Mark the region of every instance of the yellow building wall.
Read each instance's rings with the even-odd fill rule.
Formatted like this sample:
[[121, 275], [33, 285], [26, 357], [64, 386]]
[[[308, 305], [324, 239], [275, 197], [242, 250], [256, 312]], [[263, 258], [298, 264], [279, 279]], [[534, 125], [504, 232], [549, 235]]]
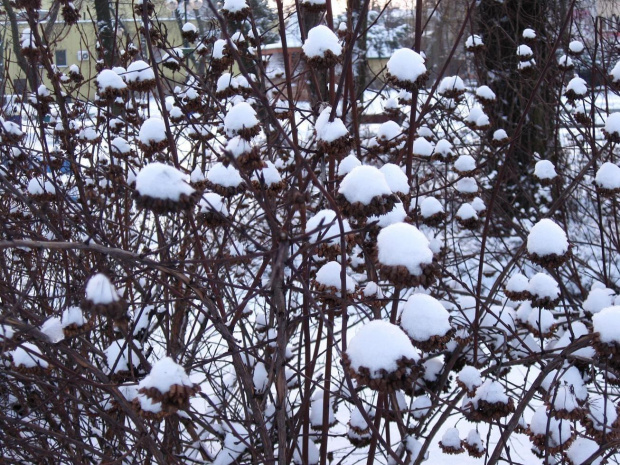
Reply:
[[[51, 55], [54, 61], [56, 57], [55, 52], [64, 50], [66, 54], [66, 66], [58, 66], [60, 71], [68, 74], [70, 66], [74, 64], [78, 66], [85, 80], [90, 85], [85, 85], [80, 89], [82, 98], [92, 99], [96, 91], [95, 79], [97, 75], [95, 67], [97, 62], [96, 42], [97, 40], [94, 2], [89, 0], [81, 3], [80, 10], [81, 18], [79, 22], [71, 27], [65, 24], [60, 13], [53, 25], [49, 40], [51, 47]], [[141, 25], [141, 21], [134, 18], [130, 1], [119, 6], [119, 24], [117, 28], [117, 46], [126, 47], [128, 42], [132, 42], [137, 48], [142, 49], [141, 41], [142, 36], [138, 31]], [[172, 47], [183, 47], [183, 41], [179, 25], [172, 12], [165, 8], [162, 0], [155, 0], [155, 17], [166, 33], [164, 41]], [[27, 78], [17, 63], [14, 54], [9, 25], [5, 23], [7, 44], [4, 53], [5, 64], [9, 58], [6, 72], [7, 78], [5, 93], [12, 94], [17, 80]], [[180, 82], [184, 81], [183, 71], [173, 73], [161, 66], [158, 68], [166, 77]], [[50, 88], [50, 82], [44, 69], [40, 66], [39, 75], [43, 83]], [[39, 26], [40, 31], [44, 31], [48, 26], [49, 22], [45, 15], [41, 15]], [[21, 38], [21, 32], [29, 27], [26, 21], [19, 21], [18, 25]], [[89, 59], [79, 60], [80, 56], [84, 56], [82, 52], [89, 52]], [[144, 50], [136, 59], [148, 56], [148, 51]], [[185, 22], [181, 12], [181, 25]], [[192, 19], [188, 22], [196, 23]], [[47, 6], [44, 1], [43, 8]], [[74, 3], [79, 6], [79, 1]]]

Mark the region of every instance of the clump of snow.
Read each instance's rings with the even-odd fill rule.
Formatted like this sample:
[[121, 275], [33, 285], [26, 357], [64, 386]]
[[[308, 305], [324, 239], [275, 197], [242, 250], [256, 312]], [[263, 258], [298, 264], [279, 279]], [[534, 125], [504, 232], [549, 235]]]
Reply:
[[267, 387], [268, 381], [268, 373], [266, 369], [265, 364], [261, 362], [257, 362], [254, 368], [253, 379], [254, 388], [256, 393], [260, 394], [264, 393]]
[[344, 176], [350, 172], [356, 167], [361, 165], [361, 163], [355, 155], [351, 154], [346, 157], [339, 163], [337, 172], [338, 176]]
[[613, 113], [608, 116], [605, 122], [604, 128], [607, 133], [613, 136], [620, 136], [620, 112], [616, 113]]
[[607, 288], [592, 288], [582, 306], [584, 311], [591, 314], [595, 314], [600, 312], [604, 308], [612, 306], [613, 304], [614, 290]]
[[41, 332], [45, 334], [48, 338], [51, 343], [56, 343], [64, 339], [64, 335], [63, 328], [60, 317], [51, 317], [46, 320], [40, 328]]
[[465, 177], [460, 179], [459, 179], [455, 185], [455, 189], [462, 194], [474, 194], [478, 192], [478, 185], [474, 177]]
[[556, 321], [551, 311], [544, 309], [537, 308], [532, 310], [528, 317], [527, 323], [529, 327], [533, 329], [537, 333], [542, 336], [549, 334], [551, 330], [556, 323]]
[[128, 66], [126, 74], [124, 76], [126, 81], [131, 83], [136, 82], [152, 81], [156, 78], [153, 70], [151, 66], [142, 60], [138, 60], [133, 62]]
[[505, 287], [507, 291], [515, 293], [521, 293], [527, 291], [529, 286], [529, 282], [526, 276], [518, 273], [510, 277], [510, 278], [506, 283]]
[[313, 28], [308, 32], [308, 36], [302, 47], [304, 54], [309, 57], [324, 57], [326, 52], [329, 51], [334, 55], [339, 57], [342, 53], [342, 47], [335, 33], [325, 25], [320, 25]]
[[610, 76], [613, 83], [616, 84], [620, 83], [620, 61], [618, 61], [615, 66], [614, 66], [610, 72]]
[[155, 388], [163, 394], [168, 392], [173, 385], [193, 386], [193, 384], [182, 366], [173, 361], [171, 357], [166, 357], [156, 362], [153, 366], [149, 374], [139, 384], [139, 389], [144, 389]]
[[532, 227], [528, 236], [527, 243], [527, 249], [530, 254], [534, 254], [542, 257], [550, 255], [556, 255], [561, 256], [568, 252], [569, 246], [568, 240], [563, 229], [550, 219], [546, 218], [541, 220]]
[[380, 170], [384, 175], [388, 185], [392, 192], [397, 193], [408, 194], [410, 189], [407, 177], [403, 170], [397, 165], [391, 163], [387, 163], [380, 168]]
[[315, 125], [315, 129], [317, 136], [317, 140], [329, 143], [347, 136], [348, 135], [348, 131], [341, 119], [336, 117], [333, 121], [329, 121], [331, 111], [331, 107], [326, 107], [321, 113], [317, 119]]
[[522, 44], [517, 47], [517, 55], [522, 59], [528, 59], [532, 57], [533, 56], [533, 52], [531, 48], [528, 45]]
[[577, 40], [575, 40], [570, 42], [568, 48], [571, 53], [575, 54], [579, 54], [583, 52], [584, 48], [585, 48], [583, 43]]
[[587, 88], [586, 81], [578, 76], [573, 77], [567, 85], [564, 93], [567, 97], [574, 98], [583, 98], [587, 93]]
[[443, 78], [437, 88], [438, 94], [442, 95], [458, 93], [462, 93], [466, 91], [465, 85], [462, 79], [458, 76], [449, 76]]
[[609, 344], [620, 344], [620, 306], [613, 306], [604, 308], [598, 313], [592, 316], [593, 328], [593, 332], [598, 334], [601, 342]]
[[241, 12], [243, 10], [248, 8], [248, 6], [246, 0], [225, 0], [222, 9], [227, 11], [231, 13]]
[[490, 87], [489, 87], [485, 85], [478, 87], [476, 91], [476, 96], [481, 99], [483, 100], [490, 101], [495, 101], [496, 97], [496, 94], [492, 91]]
[[440, 201], [434, 197], [431, 196], [424, 198], [420, 204], [420, 213], [423, 218], [430, 218], [431, 216], [445, 212], [444, 208]]
[[574, 67], [574, 63], [570, 57], [566, 55], [562, 55], [558, 60], [558, 65], [562, 68], [567, 69], [571, 69]]
[[208, 212], [220, 214], [224, 217], [228, 217], [229, 213], [227, 208], [224, 202], [223, 197], [216, 193], [208, 192], [204, 193], [199, 203], [200, 213], [206, 213]]
[[192, 195], [195, 191], [188, 183], [189, 177], [174, 167], [158, 162], [153, 162], [142, 168], [136, 177], [136, 190], [142, 196], [161, 199], [169, 199], [174, 201], [178, 201], [182, 195]]
[[[129, 342], [123, 339], [119, 339], [112, 342], [104, 351], [106, 358], [107, 368], [113, 373], [117, 373], [123, 371], [130, 371], [133, 367], [137, 367], [140, 363], [140, 358], [138, 352], [134, 350]], [[139, 341], [135, 340], [133, 342], [137, 349], [141, 348]]]
[[476, 164], [475, 160], [472, 156], [468, 155], [462, 155], [457, 158], [454, 164], [456, 170], [461, 173], [470, 173], [476, 169]]
[[455, 216], [461, 220], [471, 220], [469, 219], [477, 220], [478, 216], [476, 211], [471, 204], [465, 203], [458, 209]]
[[126, 140], [121, 137], [116, 137], [111, 141], [110, 146], [111, 152], [112, 154], [125, 155], [131, 153], [131, 148]]
[[238, 134], [240, 130], [254, 128], [259, 125], [256, 112], [248, 102], [239, 102], [229, 110], [224, 119], [224, 128], [228, 137], [233, 137]]
[[535, 436], [544, 436], [548, 446], [551, 448], [560, 446], [572, 438], [570, 421], [557, 419], [549, 416], [546, 407], [542, 406], [535, 411], [530, 423], [530, 431]]
[[475, 396], [472, 398], [466, 400], [471, 403], [474, 409], [478, 409], [478, 403], [483, 400], [491, 404], [495, 404], [499, 403], [504, 404], [509, 404], [510, 399], [506, 393], [504, 387], [498, 381], [486, 380], [477, 388]]
[[458, 373], [458, 380], [460, 384], [464, 385], [468, 392], [474, 392], [478, 387], [482, 385], [482, 379], [479, 370], [472, 366], [466, 366]]
[[599, 451], [599, 445], [594, 441], [584, 437], [578, 437], [565, 452], [565, 454], [571, 465], [580, 465], [587, 462], [593, 465], [600, 465], [602, 462], [602, 458], [598, 457], [590, 462], [589, 459]]
[[341, 236], [350, 232], [350, 227], [348, 221], [342, 218], [343, 228], [341, 231], [337, 218], [336, 212], [330, 209], [326, 209], [320, 211], [306, 222], [306, 234], [309, 234], [309, 242], [313, 244], [324, 240], [333, 245], [339, 245]]
[[14, 350], [11, 353], [13, 364], [17, 367], [34, 368], [38, 367], [43, 368], [47, 368], [49, 365], [47, 361], [43, 359], [41, 350], [35, 345], [28, 342], [24, 342]]
[[432, 401], [429, 396], [424, 395], [414, 399], [411, 407], [412, 415], [415, 419], [419, 419], [425, 416], [429, 411], [433, 405]]
[[425, 74], [427, 70], [424, 64], [424, 58], [416, 52], [407, 48], [403, 48], [395, 51], [388, 61], [386, 66], [388, 73], [400, 81], [413, 83], [417, 81], [421, 76]]
[[358, 372], [361, 367], [369, 369], [371, 378], [380, 378], [383, 374], [383, 370], [389, 373], [395, 372], [398, 368], [397, 362], [404, 358], [410, 359], [417, 362], [421, 357], [405, 333], [396, 325], [380, 320], [374, 320], [364, 325], [348, 343], [347, 354], [351, 363], [351, 368]]
[[395, 139], [401, 135], [402, 129], [399, 124], [394, 121], [390, 120], [379, 126], [376, 136], [378, 140], [389, 141]]
[[416, 341], [427, 341], [434, 336], [445, 336], [451, 329], [449, 312], [444, 307], [438, 300], [429, 295], [417, 293], [410, 296], [403, 308], [400, 321], [400, 325], [410, 338]]
[[536, 163], [535, 167], [534, 174], [538, 179], [543, 180], [549, 180], [556, 179], [557, 175], [554, 164], [548, 160], [541, 160]]
[[433, 144], [423, 137], [419, 137], [414, 140], [413, 146], [413, 152], [416, 156], [425, 157], [430, 157], [432, 154], [434, 149]]
[[383, 173], [378, 169], [374, 167], [366, 165], [362, 165], [355, 168], [345, 176], [340, 185], [338, 192], [344, 196], [349, 203], [359, 202], [365, 205], [369, 205], [373, 198], [393, 194]]
[[376, 221], [379, 228], [384, 228], [392, 224], [403, 222], [407, 216], [407, 214], [402, 203], [397, 201], [391, 211], [379, 216], [374, 215], [368, 216], [368, 224], [372, 223]]
[[243, 183], [243, 180], [238, 170], [236, 170], [231, 164], [227, 167], [220, 163], [215, 163], [207, 174], [207, 180], [216, 185], [227, 187], [236, 187]]
[[445, 158], [451, 155], [453, 146], [452, 145], [449, 141], [445, 139], [442, 139], [438, 141], [434, 148], [435, 152]]
[[459, 434], [459, 430], [456, 428], [448, 428], [444, 433], [441, 439], [441, 445], [448, 448], [453, 449], [461, 449], [461, 440]]
[[558, 283], [550, 276], [544, 273], [537, 273], [529, 280], [528, 289], [531, 295], [542, 299], [547, 298], [553, 301], [557, 299], [560, 295], [560, 289]]
[[465, 45], [466, 49], [470, 50], [481, 47], [484, 45], [482, 38], [478, 35], [470, 35], [466, 40]]
[[431, 264], [433, 259], [433, 253], [429, 246], [430, 243], [426, 236], [414, 226], [406, 223], [397, 223], [382, 229], [377, 238], [378, 262], [384, 265], [393, 266], [403, 266], [407, 268], [410, 274], [417, 276], [422, 275], [422, 266]]
[[531, 40], [536, 38], [537, 37], [536, 33], [533, 29], [529, 28], [527, 28], [523, 30], [522, 34], [522, 38], [525, 39]]
[[27, 190], [30, 195], [40, 195], [49, 194], [53, 195], [57, 192], [52, 182], [46, 179], [38, 177], [35, 177], [30, 180], [27, 187]]
[[99, 92], [103, 92], [110, 89], [117, 90], [123, 90], [128, 87], [119, 74], [110, 69], [103, 69], [97, 76], [96, 80]]
[[146, 145], [153, 143], [158, 143], [163, 141], [167, 138], [166, 133], [164, 121], [160, 118], [156, 117], [151, 117], [146, 120], [142, 125], [140, 129], [138, 137], [139, 141]]
[[608, 162], [604, 162], [597, 171], [594, 182], [598, 187], [608, 190], [620, 190], [620, 167], [614, 163]]
[[120, 301], [120, 296], [118, 292], [107, 276], [102, 273], [97, 273], [90, 278], [86, 286], [85, 293], [86, 299], [96, 305], [100, 304], [105, 305]]
[[[336, 288], [340, 293], [341, 285], [341, 272], [342, 268], [341, 264], [335, 261], [330, 261], [321, 267], [316, 274], [316, 282], [321, 285], [328, 287]], [[345, 272], [345, 284], [347, 293], [351, 294], [355, 292], [356, 282]]]
[[494, 131], [493, 136], [493, 140], [498, 141], [503, 141], [508, 139], [508, 135], [506, 131], [502, 129], [497, 129], [499, 130]]

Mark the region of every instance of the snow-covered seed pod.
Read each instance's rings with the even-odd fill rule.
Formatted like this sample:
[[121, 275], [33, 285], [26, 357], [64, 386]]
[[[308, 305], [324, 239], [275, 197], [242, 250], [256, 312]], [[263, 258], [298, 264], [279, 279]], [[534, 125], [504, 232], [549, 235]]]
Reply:
[[203, 194], [199, 202], [199, 212], [198, 217], [200, 222], [210, 227], [217, 227], [222, 226], [228, 223], [229, 212], [224, 203], [224, 199], [218, 193], [208, 192]]
[[[356, 407], [351, 413], [348, 425], [347, 438], [352, 445], [357, 448], [363, 448], [370, 444], [372, 435], [369, 425], [358, 408]], [[374, 410], [367, 412], [370, 419], [374, 419], [375, 414]]]
[[458, 209], [455, 216], [458, 223], [462, 228], [472, 230], [476, 229], [480, 226], [481, 222], [479, 217], [476, 211], [472, 205], [468, 203], [465, 203]]
[[388, 226], [382, 229], [377, 238], [377, 259], [380, 276], [398, 287], [411, 287], [422, 286], [426, 288], [433, 284], [439, 273], [438, 267], [434, 259], [434, 255], [427, 237], [414, 226], [409, 224], [400, 222]]
[[620, 113], [612, 113], [607, 117], [603, 131], [606, 138], [611, 142], [616, 143], [620, 143]]
[[[330, 305], [330, 310], [335, 310], [340, 314], [343, 309], [339, 305], [343, 297], [342, 293], [341, 272], [342, 268], [341, 264], [335, 261], [330, 261], [321, 267], [317, 272], [313, 282], [313, 286], [317, 292], [317, 299]], [[356, 283], [345, 271], [345, 291], [347, 298], [354, 296], [356, 288]]]
[[560, 179], [555, 169], [554, 165], [551, 161], [547, 160], [541, 160], [536, 163], [534, 171], [534, 177], [539, 181], [541, 185], [546, 187], [551, 186], [557, 183]]
[[593, 322], [592, 331], [594, 335], [594, 345], [596, 352], [601, 359], [608, 361], [609, 364], [617, 370], [620, 369], [620, 306], [611, 306], [603, 309], [591, 317]]
[[588, 436], [592, 438], [600, 444], [609, 440], [613, 441], [619, 439], [620, 435], [620, 418], [618, 409], [612, 400], [602, 395], [592, 395], [587, 405], [588, 411], [582, 422]]
[[345, 176], [339, 187], [338, 194], [336, 199], [342, 208], [342, 212], [347, 216], [353, 217], [361, 221], [365, 221], [368, 216], [375, 215], [382, 215], [391, 211], [398, 198], [392, 192], [383, 173], [378, 169], [371, 166], [363, 165], [355, 168]]
[[480, 373], [478, 369], [472, 366], [466, 366], [461, 369], [458, 375], [457, 380], [457, 384], [466, 391], [469, 397], [475, 396], [476, 391], [478, 387], [482, 385], [482, 379]]
[[166, 130], [164, 122], [161, 118], [151, 117], [146, 120], [141, 126], [138, 136], [138, 145], [147, 157], [168, 147], [168, 140], [166, 134]]
[[453, 146], [451, 142], [445, 139], [440, 139], [436, 144], [431, 159], [444, 162], [448, 162], [452, 161], [455, 157], [453, 150]]
[[192, 382], [182, 366], [173, 361], [170, 357], [166, 357], [154, 363], [148, 376], [141, 380], [138, 386], [138, 392], [148, 398], [155, 403], [160, 403], [162, 411], [166, 414], [170, 414], [175, 413], [178, 409], [184, 410], [189, 407], [189, 399], [198, 392], [200, 391], [200, 386]]
[[506, 283], [504, 287], [504, 293], [506, 297], [514, 301], [522, 301], [529, 300], [531, 297], [528, 286], [529, 286], [529, 281], [527, 277], [519, 273], [518, 273], [511, 276]]
[[574, 70], [575, 66], [573, 61], [570, 57], [566, 55], [562, 55], [558, 60], [558, 69], [563, 72], [569, 72], [573, 70]]
[[505, 145], [509, 142], [510, 138], [508, 136], [507, 132], [503, 129], [499, 129], [495, 131], [494, 131], [491, 138], [491, 145], [495, 146], [496, 147], [500, 147]]
[[457, 428], [448, 428], [444, 433], [439, 443], [439, 446], [442, 451], [447, 454], [452, 454], [454, 455], [463, 453], [465, 450], [462, 444], [462, 440], [460, 439], [459, 432]]
[[41, 376], [49, 372], [51, 368], [38, 347], [32, 343], [28, 342], [22, 342], [19, 346], [9, 353], [11, 362], [11, 369], [23, 374]]
[[467, 436], [463, 441], [463, 446], [467, 451], [469, 455], [476, 458], [480, 458], [484, 456], [486, 449], [484, 442], [476, 429], [471, 429]]
[[564, 91], [564, 95], [570, 103], [574, 103], [576, 100], [580, 100], [584, 99], [587, 94], [587, 86], [585, 80], [576, 75], [573, 79], [570, 80], [566, 87]]
[[363, 385], [378, 391], [386, 391], [411, 387], [423, 368], [419, 365], [420, 355], [412, 345], [407, 335], [397, 326], [381, 320], [373, 320], [362, 327], [351, 340], [346, 351], [342, 356], [344, 366], [357, 381], [359, 385]]
[[85, 296], [81, 304], [82, 309], [96, 315], [102, 315], [116, 322], [122, 323], [128, 321], [127, 308], [127, 303], [119, 294], [115, 287], [104, 273], [97, 273], [88, 280], [85, 290]]
[[105, 69], [98, 73], [96, 80], [97, 88], [99, 97], [109, 103], [119, 97], [124, 98], [127, 93], [127, 85], [120, 75], [110, 69]]
[[73, 337], [86, 332], [93, 328], [94, 318], [89, 319], [85, 318], [81, 308], [76, 306], [71, 306], [64, 310], [61, 319], [61, 326], [65, 337], [68, 338]]
[[514, 400], [506, 394], [504, 388], [499, 382], [491, 380], [487, 380], [480, 385], [476, 390], [476, 394], [472, 397], [466, 397], [463, 401], [463, 409], [466, 417], [471, 421], [477, 422], [486, 421], [494, 421], [507, 416], [515, 410]]
[[282, 191], [286, 187], [286, 183], [282, 178], [278, 170], [272, 162], [267, 161], [263, 163], [261, 168], [254, 171], [251, 178], [252, 186], [257, 190], [261, 190], [271, 197], [274, 197]]
[[527, 61], [534, 57], [533, 50], [528, 45], [522, 44], [517, 47], [517, 55], [520, 61]]
[[58, 198], [56, 188], [54, 184], [49, 180], [42, 176], [30, 179], [27, 188], [27, 192], [28, 196], [34, 200], [41, 202], [50, 202], [55, 200]]
[[424, 352], [430, 352], [445, 349], [446, 345], [450, 340], [453, 333], [454, 332], [450, 324], [450, 317], [449, 313], [439, 301], [431, 296], [424, 294], [412, 294], [404, 305], [398, 324], [410, 338], [413, 345]]
[[449, 76], [442, 79], [437, 89], [438, 94], [445, 98], [454, 99], [458, 99], [465, 94], [466, 90], [465, 84], [462, 79], [458, 76]]
[[220, 11], [225, 18], [230, 21], [242, 21], [248, 18], [250, 13], [250, 9], [246, 1], [247, 0], [225, 0], [223, 5]]
[[571, 422], [567, 420], [559, 420], [549, 416], [545, 406], [538, 408], [533, 416], [528, 429], [528, 433], [533, 444], [542, 455], [546, 453], [555, 454], [560, 452], [568, 447], [573, 441], [575, 436], [571, 429]]
[[319, 150], [339, 159], [349, 152], [352, 144], [352, 140], [346, 127], [341, 119], [337, 117], [330, 121], [331, 115], [331, 107], [326, 107], [321, 112], [315, 123], [315, 128], [317, 144]]
[[419, 217], [424, 224], [431, 227], [437, 227], [445, 220], [447, 215], [443, 206], [435, 197], [430, 196], [425, 198], [420, 202], [419, 209]]
[[459, 175], [468, 177], [474, 174], [476, 170], [476, 164], [475, 160], [472, 156], [468, 155], [461, 155], [455, 160], [454, 165], [455, 170]]
[[555, 268], [560, 266], [566, 262], [570, 255], [570, 246], [566, 234], [560, 226], [556, 224], [553, 220], [546, 218], [541, 220], [533, 226], [528, 236], [527, 243], [528, 258], [533, 262], [542, 266]]
[[583, 43], [582, 42], [577, 40], [574, 40], [569, 43], [568, 48], [568, 54], [574, 56], [579, 56], [585, 51], [585, 47]]
[[138, 208], [148, 209], [158, 214], [163, 214], [189, 210], [194, 206], [200, 197], [200, 193], [188, 184], [189, 177], [174, 167], [157, 162], [146, 165], [136, 176], [135, 197]]
[[407, 48], [403, 48], [395, 51], [386, 64], [386, 79], [393, 85], [409, 92], [413, 92], [421, 87], [428, 80], [429, 73], [424, 63], [424, 58], [416, 52]]
[[226, 166], [221, 163], [215, 163], [208, 172], [206, 177], [205, 184], [208, 189], [224, 197], [229, 198], [242, 192], [247, 188], [238, 170], [231, 165]]
[[336, 213], [332, 210], [326, 209], [318, 212], [306, 222], [306, 234], [309, 235], [308, 242], [316, 247], [315, 249], [318, 256], [330, 260], [336, 260], [341, 254], [341, 240], [343, 235], [345, 240], [345, 245], [348, 249], [354, 239], [349, 223], [346, 219], [342, 219], [342, 229], [340, 228]]
[[612, 198], [618, 196], [620, 193], [620, 166], [610, 162], [604, 162], [597, 171], [595, 176], [594, 183], [598, 192], [599, 192], [601, 196]]
[[479, 53], [481, 52], [486, 48], [482, 39], [479, 35], [471, 35], [466, 39], [465, 43], [465, 47], [466, 51], [473, 53]]
[[260, 133], [260, 124], [256, 112], [248, 102], [239, 102], [229, 110], [224, 119], [224, 130], [227, 136], [231, 138], [238, 136], [248, 141]]
[[[218, 39], [213, 43], [211, 61], [210, 60], [211, 72], [218, 75], [231, 66], [234, 61], [233, 57], [229, 48], [230, 46], [226, 40], [222, 39]], [[208, 54], [208, 48], [203, 43], [197, 47], [197, 53], [203, 55], [203, 56]]]
[[128, 88], [131, 90], [139, 92], [148, 92], [154, 89], [156, 84], [155, 75], [151, 66], [144, 61], [138, 60], [133, 62], [127, 67], [127, 71], [124, 77]]
[[561, 295], [558, 283], [550, 276], [544, 273], [537, 273], [529, 280], [528, 287], [528, 291], [531, 297], [530, 299], [533, 307], [548, 309], [552, 309], [559, 303]]
[[307, 62], [309, 66], [324, 69], [330, 68], [340, 62], [342, 55], [342, 47], [336, 34], [325, 25], [319, 25], [314, 27], [308, 32], [308, 36], [302, 47], [302, 55]]

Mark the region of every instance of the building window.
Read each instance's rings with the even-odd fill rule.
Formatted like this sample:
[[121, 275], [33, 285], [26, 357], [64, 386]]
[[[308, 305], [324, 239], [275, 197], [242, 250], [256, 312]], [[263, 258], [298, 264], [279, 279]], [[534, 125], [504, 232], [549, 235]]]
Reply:
[[56, 50], [55, 53], [55, 63], [57, 67], [66, 67], [67, 65], [67, 55], [66, 50]]

